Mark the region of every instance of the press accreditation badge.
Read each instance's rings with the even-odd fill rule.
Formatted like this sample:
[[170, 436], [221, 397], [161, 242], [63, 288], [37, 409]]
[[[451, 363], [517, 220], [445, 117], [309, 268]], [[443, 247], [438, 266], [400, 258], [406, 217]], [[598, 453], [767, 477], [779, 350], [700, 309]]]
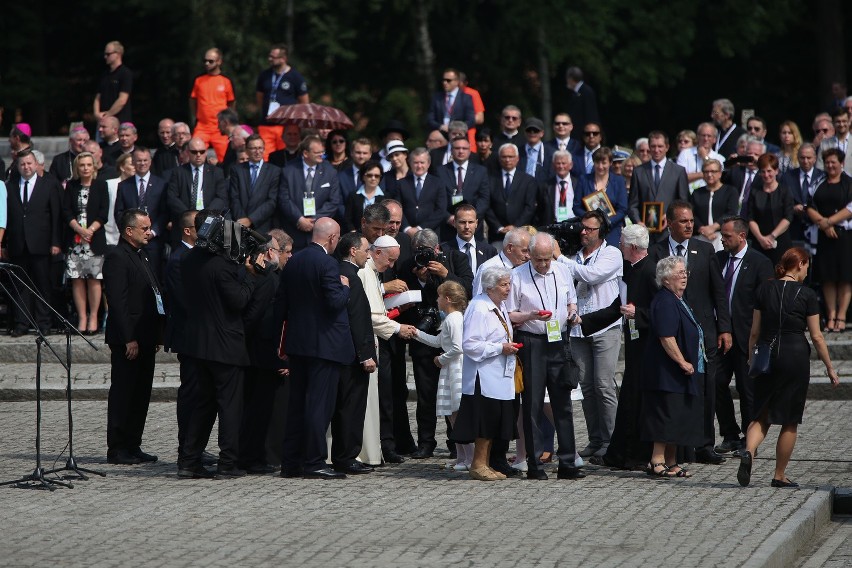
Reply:
[[155, 291], [155, 295], [157, 307], [157, 310], [159, 315], [166, 315], [165, 313], [164, 306], [161, 294], [157, 291]]
[[267, 116], [268, 116], [274, 113], [280, 106], [280, 104], [276, 101], [270, 101]]
[[453, 195], [452, 198], [452, 205], [455, 205], [459, 203], [463, 200], [463, 195]]
[[562, 340], [562, 337], [559, 323], [557, 319], [552, 319], [545, 322], [548, 342], [557, 342]]
[[506, 364], [504, 370], [504, 377], [510, 378], [514, 378], [516, 363], [516, 356], [512, 355], [508, 355], [506, 358]]
[[557, 207], [557, 221], [561, 222], [566, 220], [572, 215], [570, 215], [568, 207]]
[[316, 216], [316, 207], [315, 198], [311, 197], [304, 197], [303, 200], [303, 208], [304, 216]]
[[635, 340], [639, 338], [639, 333], [636, 324], [635, 319], [628, 319], [628, 323], [630, 338], [631, 340]]

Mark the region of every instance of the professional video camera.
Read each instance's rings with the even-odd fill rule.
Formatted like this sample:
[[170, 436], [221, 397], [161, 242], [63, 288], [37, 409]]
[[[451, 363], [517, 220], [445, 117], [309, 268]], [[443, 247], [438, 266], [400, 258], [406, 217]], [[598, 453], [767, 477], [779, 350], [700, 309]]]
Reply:
[[576, 217], [564, 221], [544, 226], [538, 227], [538, 230], [551, 234], [556, 240], [563, 255], [570, 256], [576, 254], [582, 247], [580, 237], [582, 226], [581, 219]]
[[195, 246], [202, 248], [226, 258], [237, 264], [244, 264], [247, 257], [253, 257], [253, 263], [258, 272], [265, 269], [257, 264], [257, 257], [264, 252], [261, 249], [271, 238], [231, 220], [227, 220], [220, 213], [211, 213], [206, 217], [197, 233], [197, 241]]
[[413, 256], [415, 264], [418, 268], [423, 268], [428, 266], [429, 262], [434, 261], [442, 263], [446, 262], [446, 256], [441, 253], [436, 253], [433, 248], [426, 246], [419, 246], [416, 250]]

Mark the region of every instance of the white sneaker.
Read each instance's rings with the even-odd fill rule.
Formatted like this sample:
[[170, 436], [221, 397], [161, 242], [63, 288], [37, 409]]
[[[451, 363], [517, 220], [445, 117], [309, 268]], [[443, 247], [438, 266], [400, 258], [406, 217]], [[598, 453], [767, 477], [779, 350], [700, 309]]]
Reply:
[[452, 470], [459, 472], [465, 472], [469, 470], [469, 466], [467, 464], [463, 463], [457, 463], [452, 466]]
[[522, 472], [527, 472], [528, 470], [528, 465], [526, 460], [520, 460], [511, 465], [512, 468]]
[[575, 467], [582, 467], [584, 466], [584, 462], [583, 458], [578, 455], [577, 455], [574, 463]]

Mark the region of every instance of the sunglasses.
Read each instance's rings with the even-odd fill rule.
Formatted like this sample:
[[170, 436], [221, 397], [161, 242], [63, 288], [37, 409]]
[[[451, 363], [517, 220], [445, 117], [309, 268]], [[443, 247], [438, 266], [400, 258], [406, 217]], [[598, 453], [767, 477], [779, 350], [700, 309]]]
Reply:
[[814, 129], [814, 133], [828, 133], [830, 130], [828, 128], [825, 128], [821, 129]]
[[556, 126], [568, 126], [572, 124], [571, 122], [554, 122], [553, 124]]
[[365, 174], [361, 177], [366, 178], [380, 178], [381, 176], [380, 174], [370, 173], [366, 174]]
[[201, 155], [206, 153], [206, 150], [194, 150], [190, 149], [189, 152], [190, 154], [197, 155]]
[[331, 140], [331, 144], [344, 144], [345, 142], [345, 140], [341, 139], [333, 139], [335, 140]]
[[444, 78], [443, 77], [442, 82], [446, 83], [450, 83], [456, 81], [456, 79], [452, 78]]
[[213, 64], [217, 62], [217, 60], [213, 59], [203, 59], [204, 63], [211, 64]]
[[584, 131], [584, 136], [598, 136], [602, 133], [599, 131]]
[[520, 116], [510, 116], [504, 115], [502, 118], [507, 121], [515, 121], [520, 120]]

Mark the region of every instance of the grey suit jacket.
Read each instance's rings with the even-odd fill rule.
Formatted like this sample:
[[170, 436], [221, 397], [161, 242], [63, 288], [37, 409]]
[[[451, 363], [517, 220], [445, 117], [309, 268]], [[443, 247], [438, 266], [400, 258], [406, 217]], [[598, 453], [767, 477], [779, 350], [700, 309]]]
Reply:
[[261, 233], [265, 233], [272, 228], [278, 195], [279, 188], [280, 168], [265, 161], [262, 165], [254, 188], [251, 187], [250, 162], [233, 166], [231, 170], [229, 194], [231, 217], [236, 220], [247, 216], [251, 221], [252, 228]]
[[676, 199], [687, 200], [689, 196], [688, 183], [685, 169], [668, 158], [661, 172], [661, 179], [658, 189], [654, 185], [653, 162], [649, 162], [635, 168], [632, 177], [628, 211], [630, 219], [634, 222], [641, 222], [641, 207], [644, 202], [663, 202], [663, 212], [671, 201]]

